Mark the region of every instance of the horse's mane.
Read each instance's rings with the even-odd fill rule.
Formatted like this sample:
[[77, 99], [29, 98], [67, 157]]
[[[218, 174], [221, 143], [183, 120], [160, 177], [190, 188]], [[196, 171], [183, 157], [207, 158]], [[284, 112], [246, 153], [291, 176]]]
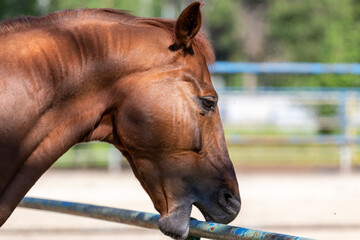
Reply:
[[[9, 33], [24, 30], [60, 24], [62, 22], [70, 20], [85, 19], [90, 19], [92, 18], [109, 20], [121, 22], [130, 22], [135, 25], [144, 25], [158, 27], [166, 31], [173, 36], [175, 24], [176, 20], [172, 19], [156, 18], [146, 18], [133, 16], [129, 12], [115, 9], [80, 9], [76, 10], [69, 10], [59, 11], [40, 17], [23, 17], [7, 21], [0, 23], [0, 34]], [[215, 56], [211, 44], [203, 32], [199, 32], [194, 40], [193, 45], [204, 56], [207, 63], [212, 64], [215, 60]]]

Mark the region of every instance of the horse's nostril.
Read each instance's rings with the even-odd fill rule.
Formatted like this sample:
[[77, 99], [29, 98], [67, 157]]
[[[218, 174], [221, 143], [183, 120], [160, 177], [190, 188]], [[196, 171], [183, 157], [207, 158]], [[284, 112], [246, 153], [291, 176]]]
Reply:
[[241, 205], [240, 200], [236, 199], [230, 190], [226, 189], [219, 191], [219, 196], [218, 200], [219, 204], [223, 210], [229, 214], [233, 215], [237, 215], [239, 213]]
[[224, 195], [225, 200], [228, 205], [232, 204], [231, 203], [231, 198], [233, 198], [232, 194], [231, 194], [227, 192], [225, 192]]

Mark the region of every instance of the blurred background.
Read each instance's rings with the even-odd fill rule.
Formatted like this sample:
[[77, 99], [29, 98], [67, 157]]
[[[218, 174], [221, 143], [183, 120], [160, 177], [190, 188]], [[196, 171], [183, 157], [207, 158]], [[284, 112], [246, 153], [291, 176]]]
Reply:
[[[211, 39], [216, 53], [217, 63], [211, 67], [213, 82], [220, 96], [219, 106], [231, 157], [237, 171], [246, 175], [250, 172], [257, 176], [277, 176], [280, 172], [291, 179], [291, 174], [299, 172], [305, 175], [292, 183], [295, 185], [309, 179], [309, 175], [329, 178], [338, 188], [328, 190], [338, 197], [360, 199], [359, 187], [349, 188], [358, 179], [358, 170], [360, 166], [359, 138], [360, 122], [360, 66], [356, 63], [360, 62], [360, 0], [278, 0], [274, 1], [262, 0], [203, 0], [203, 30]], [[0, 19], [3, 20], [26, 15], [43, 15], [57, 10], [83, 8], [113, 8], [126, 9], [138, 16], [153, 17], [176, 18], [185, 7], [193, 1], [187, 0], [8, 0], [0, 0]], [[113, 172], [128, 169], [128, 165], [119, 152], [107, 144], [98, 143], [76, 145], [56, 162], [52, 169], [84, 169], [107, 170]], [[346, 214], [341, 218], [327, 226], [321, 217], [318, 223], [313, 223], [315, 232], [337, 230], [349, 233], [360, 226]], [[264, 227], [264, 223], [257, 225], [259, 219], [248, 225]], [[316, 238], [331, 239], [315, 233]], [[312, 212], [325, 202], [319, 201]], [[239, 177], [241, 189], [241, 180], [250, 184], [248, 180]], [[314, 217], [302, 212], [308, 219]], [[338, 204], [351, 204], [339, 200]], [[305, 223], [294, 222], [293, 226]], [[295, 228], [295, 235], [300, 230]], [[280, 182], [287, 180], [281, 177]]]
[[[331, 71], [319, 71], [319, 66], [315, 64], [308, 66], [308, 70], [299, 74], [296, 70], [304, 66], [295, 66], [292, 71], [286, 64], [271, 72], [255, 71], [245, 65], [239, 70], [230, 66], [224, 71], [218, 72], [216, 65], [213, 69], [213, 81], [220, 96], [220, 109], [231, 156], [236, 166], [253, 168], [282, 167], [341, 169], [346, 172], [356, 168], [360, 165], [359, 140], [357, 136], [360, 125], [360, 116], [359, 93], [360, 85], [359, 72], [351, 71], [353, 66], [344, 66], [345, 71], [336, 71], [337, 65], [328, 67]], [[223, 1], [207, 0], [202, 10], [204, 19], [203, 29], [212, 41], [218, 61], [231, 62], [278, 62], [337, 63], [355, 63], [360, 61], [360, 0], [344, 0], [336, 3], [332, 0], [313, 1], [309, 0], [279, 0], [275, 1], [255, 0], [227, 0]], [[0, 0], [0, 16], [2, 20], [25, 15], [42, 15], [57, 10], [83, 8], [100, 8], [104, 7], [126, 9], [139, 16], [174, 18], [192, 1], [184, 0], [140, 0], [126, 1], [104, 0]], [[54, 165], [58, 168], [118, 168], [126, 164], [118, 154], [110, 146], [103, 144], [83, 144], [75, 147]]]

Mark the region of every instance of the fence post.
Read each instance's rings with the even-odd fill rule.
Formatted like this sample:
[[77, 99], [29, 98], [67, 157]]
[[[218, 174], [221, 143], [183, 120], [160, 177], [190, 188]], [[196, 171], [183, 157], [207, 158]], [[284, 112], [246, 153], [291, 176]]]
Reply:
[[243, 88], [251, 90], [256, 90], [257, 86], [257, 81], [258, 77], [257, 74], [248, 73], [244, 73], [243, 76]]
[[339, 146], [339, 161], [340, 171], [343, 173], [347, 173], [351, 171], [352, 163], [352, 154], [351, 133], [351, 111], [352, 97], [349, 91], [341, 91], [338, 108], [339, 119], [340, 135], [340, 140], [341, 142]]

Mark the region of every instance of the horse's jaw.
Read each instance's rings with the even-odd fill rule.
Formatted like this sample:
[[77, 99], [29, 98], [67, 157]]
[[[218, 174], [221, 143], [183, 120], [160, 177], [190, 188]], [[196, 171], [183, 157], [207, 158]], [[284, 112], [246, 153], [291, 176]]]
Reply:
[[167, 215], [161, 216], [161, 217], [158, 223], [159, 229], [166, 235], [174, 239], [185, 239], [188, 237], [189, 231], [189, 226], [190, 216], [192, 208], [192, 204], [190, 204], [190, 205], [177, 207], [173, 210], [170, 211]]

